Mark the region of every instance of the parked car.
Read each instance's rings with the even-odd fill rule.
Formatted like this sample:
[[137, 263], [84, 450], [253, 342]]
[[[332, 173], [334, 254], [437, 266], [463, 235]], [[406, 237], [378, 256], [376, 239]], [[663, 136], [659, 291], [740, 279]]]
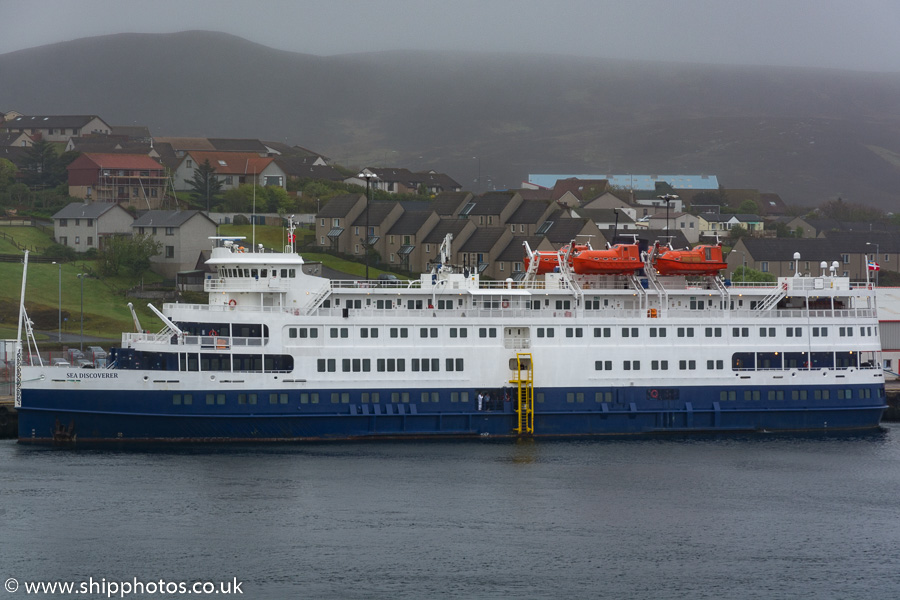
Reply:
[[102, 347], [98, 346], [89, 346], [87, 350], [88, 350], [88, 355], [92, 357], [95, 361], [99, 359], [106, 359], [107, 353]]
[[399, 280], [397, 276], [389, 273], [382, 273], [377, 277], [378, 285], [382, 287], [396, 287], [401, 285], [401, 280]]
[[71, 367], [71, 363], [63, 358], [52, 358], [50, 364], [51, 366], [58, 367]]
[[96, 368], [94, 364], [90, 359], [84, 358], [80, 358], [82, 359], [77, 359], [74, 365], [77, 368], [86, 368], [91, 369]]

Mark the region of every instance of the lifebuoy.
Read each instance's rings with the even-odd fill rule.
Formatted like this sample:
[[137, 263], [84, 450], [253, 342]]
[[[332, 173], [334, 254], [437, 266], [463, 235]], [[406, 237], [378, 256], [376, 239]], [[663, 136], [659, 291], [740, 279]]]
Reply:
[[509, 301], [504, 300], [503, 302], [502, 300], [502, 308], [509, 308], [510, 304]]
[[230, 307], [231, 306], [236, 306], [237, 303], [235, 299], [231, 298], [228, 303]]
[[656, 389], [651, 389], [650, 392], [650, 397], [654, 399], [658, 398], [658, 390]]
[[214, 330], [210, 330], [209, 335], [213, 337], [215, 337], [218, 335], [217, 331], [213, 329]]

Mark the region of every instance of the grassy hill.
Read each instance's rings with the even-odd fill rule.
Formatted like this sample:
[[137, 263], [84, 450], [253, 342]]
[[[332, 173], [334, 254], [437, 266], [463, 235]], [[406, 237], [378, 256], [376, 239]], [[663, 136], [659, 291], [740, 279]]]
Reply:
[[323, 57], [280, 51], [225, 34], [193, 31], [174, 34], [125, 34], [84, 39], [0, 55], [0, 74], [17, 85], [0, 86], [0, 104], [28, 114], [97, 114], [112, 124], [147, 124], [155, 135], [246, 137], [285, 141], [325, 153], [338, 163], [359, 166], [401, 166], [446, 172], [470, 189], [481, 171], [480, 189], [515, 187], [531, 173], [693, 173], [717, 175], [726, 187], [778, 192], [790, 203], [808, 205], [839, 196], [847, 200], [893, 209], [900, 183], [900, 110], [900, 74], [847, 72], [838, 70], [661, 63], [554, 56], [416, 52], [390, 52]]
[[[36, 330], [45, 330], [56, 334], [61, 306], [64, 332], [79, 333], [81, 325], [82, 287], [78, 274], [87, 273], [83, 284], [84, 330], [85, 336], [100, 337], [118, 340], [122, 331], [133, 331], [133, 326], [124, 291], [140, 283], [141, 279], [122, 274], [116, 277], [98, 278], [95, 261], [78, 260], [70, 262], [58, 264], [29, 262], [25, 298], [28, 314]], [[0, 337], [14, 338], [17, 326], [23, 264], [2, 262], [0, 266], [0, 278], [8, 284], [0, 287]], [[40, 248], [48, 246], [51, 242], [50, 238], [38, 229], [29, 227], [0, 227], [0, 231], [20, 243]], [[158, 330], [163, 324], [146, 306], [146, 302], [133, 301], [144, 329]], [[0, 253], [22, 253], [6, 238], [0, 237]], [[159, 282], [162, 278], [148, 271], [143, 277], [145, 284]], [[62, 292], [60, 305], [60, 282]]]

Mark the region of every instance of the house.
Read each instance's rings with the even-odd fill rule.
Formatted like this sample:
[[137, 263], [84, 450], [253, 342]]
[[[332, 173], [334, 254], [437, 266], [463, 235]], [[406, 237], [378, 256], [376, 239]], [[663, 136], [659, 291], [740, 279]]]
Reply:
[[275, 163], [286, 175], [289, 179], [298, 180], [307, 179], [340, 182], [345, 179], [345, 175], [333, 167], [327, 165], [318, 157], [288, 157], [280, 156], [275, 158]]
[[[424, 190], [428, 194], [437, 194], [443, 192], [461, 192], [461, 185], [445, 174], [440, 174], [433, 171], [425, 172], [413, 172], [403, 168], [364, 168], [362, 173], [376, 176], [369, 183], [376, 189], [382, 190], [390, 193], [414, 195]], [[364, 177], [355, 176], [344, 179], [344, 183], [363, 186], [367, 185]]]
[[438, 193], [430, 202], [431, 209], [435, 211], [440, 217], [450, 217], [457, 218], [462, 211], [473, 200], [474, 196], [469, 192], [445, 192]]
[[789, 208], [779, 195], [774, 193], [760, 193], [758, 203], [760, 213], [767, 218], [787, 216]]
[[387, 231], [381, 254], [383, 261], [393, 266], [398, 265], [401, 270], [410, 272], [415, 268], [426, 263], [428, 259], [424, 250], [423, 242], [428, 233], [433, 230], [440, 220], [440, 216], [434, 210], [405, 210]]
[[[453, 218], [443, 218], [422, 239], [424, 263], [412, 272], [427, 272], [432, 264], [439, 262], [440, 258], [440, 247], [448, 234], [452, 236], [451, 247], [452, 252], [465, 244], [478, 228], [469, 220]], [[451, 261], [456, 261], [456, 255], [452, 255]], [[461, 264], [456, 262], [452, 264]]]
[[27, 134], [23, 132], [2, 132], [0, 135], [0, 147], [14, 147], [27, 148], [33, 146], [34, 140]]
[[[592, 209], [581, 208], [573, 210], [573, 217], [587, 218], [593, 221], [600, 230], [605, 232], [615, 230], [619, 233], [632, 231], [639, 228], [632, 216], [635, 210], [630, 208], [622, 209]], [[643, 222], [641, 226], [647, 226]]]
[[361, 213], [350, 223], [349, 238], [350, 253], [356, 256], [364, 257], [366, 246], [376, 252], [383, 262], [387, 262], [385, 233], [391, 229], [404, 212], [399, 203], [378, 201], [366, 203]]
[[498, 192], [488, 192], [474, 197], [470, 203], [460, 212], [460, 216], [474, 221], [478, 227], [504, 225], [511, 216], [519, 208], [523, 201], [520, 195], [514, 191]]
[[19, 116], [3, 123], [0, 127], [0, 132], [15, 133], [25, 133], [35, 139], [40, 139], [50, 142], [68, 142], [71, 137], [79, 137], [91, 134], [111, 134], [111, 127], [96, 115], [58, 115], [56, 116]]
[[452, 247], [455, 257], [455, 263], [487, 277], [498, 279], [504, 279], [512, 274], [500, 271], [496, 259], [512, 240], [513, 236], [507, 227], [499, 225], [487, 227], [478, 227], [465, 242]]
[[274, 157], [260, 157], [257, 153], [243, 152], [212, 152], [192, 150], [184, 153], [174, 170], [174, 188], [179, 191], [187, 191], [192, 189], [191, 185], [197, 168], [206, 161], [214, 168], [216, 179], [221, 182], [223, 191], [234, 189], [243, 184], [286, 187], [287, 174], [275, 163]]
[[163, 165], [146, 155], [119, 154], [99, 154], [87, 153], [77, 157], [68, 167], [69, 196], [99, 202], [117, 202], [140, 209], [157, 209], [165, 195], [167, 181]]
[[743, 214], [727, 214], [703, 213], [698, 216], [698, 224], [702, 235], [709, 233], [711, 234], [727, 232], [736, 226], [742, 227], [748, 231], [759, 236], [764, 229], [764, 223], [761, 217], [757, 215]]
[[343, 194], [330, 199], [319, 211], [316, 216], [316, 240], [319, 246], [335, 252], [350, 253], [351, 245], [351, 234], [347, 233], [351, 225], [364, 211], [366, 204], [366, 197], [362, 194]]
[[52, 216], [54, 227], [54, 238], [59, 244], [70, 247], [79, 252], [84, 252], [92, 248], [102, 250], [106, 238], [119, 234], [130, 235], [132, 222], [135, 218], [118, 203], [100, 202], [92, 203], [70, 203]]
[[538, 225], [546, 220], [552, 214], [558, 209], [555, 203], [547, 201], [523, 201], [515, 212], [508, 217], [506, 223], [514, 235], [527, 237], [534, 236]]
[[591, 179], [569, 178], [568, 179], [558, 180], [554, 185], [552, 191], [551, 199], [558, 204], [570, 207], [580, 206], [585, 203], [588, 203], [603, 195], [609, 191], [609, 182], [605, 179]]
[[619, 191], [615, 193], [608, 191], [589, 201], [582, 204], [581, 208], [586, 209], [628, 209], [632, 219], [636, 219], [637, 213], [636, 207], [623, 198], [625, 192]]
[[689, 213], [681, 212], [677, 212], [669, 213], [668, 220], [665, 211], [661, 211], [650, 216], [647, 221], [649, 228], [654, 229], [673, 229], [680, 230], [691, 245], [701, 241], [700, 219], [696, 216]]
[[142, 215], [131, 224], [132, 232], [137, 235], [149, 235], [162, 246], [162, 253], [151, 259], [151, 269], [169, 279], [175, 279], [178, 272], [194, 270], [201, 252], [210, 248], [209, 238], [216, 235], [217, 225], [208, 217], [198, 210], [174, 211], [151, 210]]

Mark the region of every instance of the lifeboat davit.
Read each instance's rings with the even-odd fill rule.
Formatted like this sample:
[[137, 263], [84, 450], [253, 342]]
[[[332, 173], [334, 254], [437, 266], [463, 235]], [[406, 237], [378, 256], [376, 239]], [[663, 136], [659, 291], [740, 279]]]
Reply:
[[[559, 266], [559, 252], [555, 251], [533, 251], [530, 257], [527, 252], [524, 261], [526, 272], [533, 258], [539, 260], [537, 274], [543, 274], [555, 272]], [[583, 250], [590, 250], [590, 245], [574, 245], [573, 253]]]
[[632, 273], [644, 266], [640, 256], [640, 252], [637, 244], [617, 244], [606, 250], [584, 250], [574, 254], [572, 260], [573, 269], [576, 274], [621, 274]]
[[526, 271], [528, 270], [532, 258], [538, 261], [538, 265], [537, 274], [541, 274], [550, 273], [556, 271], [559, 265], [559, 256], [557, 251], [534, 251], [531, 257], [525, 255], [524, 262]]
[[675, 250], [668, 248], [658, 248], [658, 254], [655, 259], [654, 266], [660, 275], [716, 275], [728, 265], [723, 261], [722, 245], [700, 245], [687, 250]]

